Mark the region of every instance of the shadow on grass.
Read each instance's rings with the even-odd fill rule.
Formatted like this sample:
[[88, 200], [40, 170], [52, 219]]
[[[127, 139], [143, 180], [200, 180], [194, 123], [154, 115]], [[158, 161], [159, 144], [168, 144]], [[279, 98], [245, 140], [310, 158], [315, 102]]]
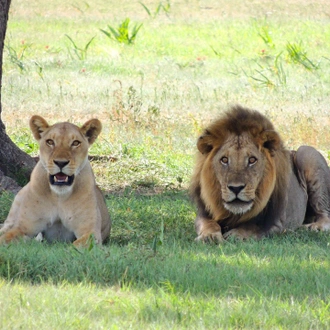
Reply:
[[324, 233], [314, 233], [302, 230], [269, 239], [241, 242], [230, 241], [220, 246], [195, 243], [193, 224], [195, 213], [185, 191], [166, 191], [159, 194], [147, 195], [130, 191], [120, 195], [116, 194], [108, 195], [107, 201], [113, 220], [113, 229], [110, 243], [101, 247], [95, 246], [90, 249], [77, 250], [70, 244], [55, 244], [39, 243], [32, 240], [26, 243], [22, 242], [0, 247], [0, 276], [7, 281], [21, 281], [36, 284], [50, 281], [55, 284], [63, 282], [76, 283], [94, 283], [101, 286], [111, 286], [126, 287], [142, 290], [149, 288], [171, 290], [175, 293], [189, 293], [193, 295], [209, 295], [221, 297], [232, 297], [259, 296], [304, 299], [310, 297], [328, 298], [330, 287], [329, 267], [330, 237]]
[[152, 244], [155, 240], [159, 241], [169, 237], [177, 239], [182, 239], [193, 238], [195, 234], [194, 227], [195, 209], [190, 200], [187, 191], [181, 190], [168, 190], [160, 191], [148, 189], [140, 189], [139, 191], [130, 189], [126, 189], [123, 193], [118, 193], [106, 194], [107, 204], [112, 220], [111, 242], [116, 244], [123, 245], [132, 244], [145, 245]]

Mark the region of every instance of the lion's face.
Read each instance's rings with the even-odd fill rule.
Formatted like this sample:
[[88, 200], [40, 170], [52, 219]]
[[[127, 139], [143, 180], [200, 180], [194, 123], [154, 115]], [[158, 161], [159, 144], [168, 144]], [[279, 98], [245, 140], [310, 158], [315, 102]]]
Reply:
[[279, 154], [275, 158], [276, 151], [282, 148], [282, 142], [279, 135], [273, 128], [270, 122], [264, 120], [259, 114], [253, 113], [253, 120], [245, 118], [231, 118], [231, 114], [216, 121], [209, 126], [199, 138], [197, 142], [197, 147], [199, 151], [192, 186], [195, 196], [200, 197], [205, 207], [206, 211], [210, 213], [214, 219], [226, 219], [232, 216], [240, 221], [246, 221], [257, 215], [264, 209], [274, 190], [277, 178], [276, 173], [276, 160]]
[[101, 123], [97, 119], [93, 119], [87, 122], [80, 128], [77, 126], [66, 122], [62, 123], [58, 123], [50, 127], [45, 120], [39, 116], [33, 116], [30, 121], [30, 126], [33, 133], [40, 146], [40, 161], [47, 172], [50, 186], [52, 190], [58, 194], [62, 194], [71, 191], [75, 181], [75, 178], [85, 166], [88, 160], [88, 150], [91, 144], [94, 142], [101, 130]]
[[264, 175], [266, 164], [265, 156], [258, 147], [247, 134], [238, 136], [234, 135], [230, 136], [213, 157], [212, 163], [215, 175], [220, 184], [223, 206], [229, 211], [234, 214], [243, 214], [252, 209], [256, 199], [256, 194]]
[[197, 148], [196, 163], [190, 187], [190, 192], [197, 206], [197, 213], [195, 225], [198, 236], [197, 239], [202, 241], [213, 240], [220, 242], [225, 238], [234, 235], [244, 238], [251, 237], [260, 237], [267, 232], [276, 232], [281, 228], [287, 202], [289, 182], [292, 172], [292, 159], [289, 151], [285, 149], [281, 138], [269, 119], [257, 111], [244, 108], [237, 105], [210, 123], [197, 140]]

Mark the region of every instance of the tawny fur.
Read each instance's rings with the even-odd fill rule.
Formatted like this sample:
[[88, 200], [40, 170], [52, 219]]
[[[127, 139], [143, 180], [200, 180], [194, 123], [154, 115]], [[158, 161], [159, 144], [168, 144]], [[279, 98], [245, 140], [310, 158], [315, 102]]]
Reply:
[[234, 106], [222, 116], [210, 124], [199, 138], [197, 142], [198, 151], [195, 168], [191, 183], [190, 192], [197, 205], [198, 213], [195, 222], [198, 239], [203, 241], [212, 240], [221, 241], [225, 238], [231, 236], [242, 238], [252, 237], [256, 238], [275, 233], [279, 233], [289, 229], [295, 229], [305, 223], [307, 206], [311, 213], [315, 222], [307, 225], [316, 230], [328, 230], [330, 226], [329, 212], [330, 206], [330, 174], [325, 159], [314, 148], [305, 146], [299, 148], [297, 152], [291, 152], [286, 149], [280, 136], [269, 119], [259, 112], [238, 106]]
[[65, 122], [55, 124], [51, 126], [41, 116], [33, 116], [30, 121], [30, 127], [33, 134], [40, 146], [40, 159], [32, 172], [30, 182], [20, 190], [15, 198], [8, 216], [0, 232], [0, 243], [7, 243], [21, 237], [34, 237], [39, 234], [48, 241], [74, 241], [75, 246], [86, 246], [93, 236], [97, 243], [102, 243], [109, 237], [111, 226], [110, 218], [103, 195], [97, 186], [91, 166], [88, 160], [88, 150], [99, 134], [102, 128], [100, 121], [96, 119], [89, 120], [81, 127]]

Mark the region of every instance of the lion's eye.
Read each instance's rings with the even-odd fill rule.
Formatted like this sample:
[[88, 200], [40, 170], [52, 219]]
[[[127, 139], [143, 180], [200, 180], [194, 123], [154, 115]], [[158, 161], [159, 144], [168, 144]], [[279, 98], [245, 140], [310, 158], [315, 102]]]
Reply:
[[46, 142], [47, 145], [50, 146], [54, 146], [54, 144], [55, 144], [53, 140], [49, 139], [47, 139]]
[[252, 157], [249, 158], [248, 162], [250, 166], [255, 164], [257, 162], [257, 158], [252, 156]]
[[72, 142], [72, 146], [77, 147], [81, 144], [81, 142], [77, 140], [76, 140]]
[[228, 165], [229, 160], [228, 157], [222, 157], [220, 160], [220, 162], [224, 165]]

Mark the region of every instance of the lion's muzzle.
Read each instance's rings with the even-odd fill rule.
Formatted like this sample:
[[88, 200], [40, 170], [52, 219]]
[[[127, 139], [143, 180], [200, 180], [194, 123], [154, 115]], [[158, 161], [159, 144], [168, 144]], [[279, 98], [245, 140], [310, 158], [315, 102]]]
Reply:
[[224, 202], [224, 205], [227, 210], [234, 214], [243, 214], [249, 211], [252, 207], [254, 203], [254, 200], [244, 201], [238, 198], [235, 198], [235, 199], [229, 202]]
[[246, 185], [244, 184], [228, 184], [227, 189], [224, 195], [224, 205], [226, 209], [234, 214], [243, 214], [250, 210], [252, 208], [253, 204], [254, 201], [246, 195], [246, 190], [245, 192]]

